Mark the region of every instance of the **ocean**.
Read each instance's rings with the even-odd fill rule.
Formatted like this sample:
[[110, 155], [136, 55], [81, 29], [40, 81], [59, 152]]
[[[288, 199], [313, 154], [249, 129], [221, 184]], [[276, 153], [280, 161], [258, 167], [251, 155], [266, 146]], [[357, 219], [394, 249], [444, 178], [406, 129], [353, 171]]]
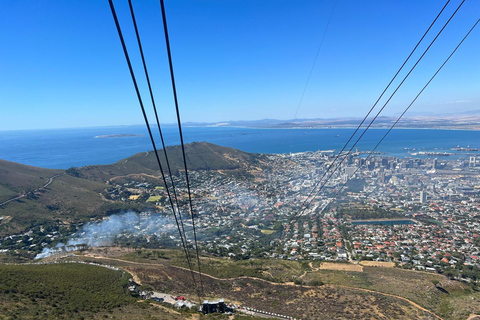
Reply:
[[[74, 166], [78, 167], [87, 165], [110, 164], [139, 152], [153, 150], [147, 131], [144, 126], [134, 126], [97, 127], [85, 128], [37, 130], [9, 131], [0, 131], [0, 159], [36, 166], [48, 168], [64, 169]], [[183, 127], [185, 142], [204, 141], [253, 153], [292, 153], [323, 150], [340, 150], [355, 129], [266, 129], [227, 127]], [[458, 146], [476, 148], [480, 148], [480, 131], [449, 130], [395, 129], [387, 137], [377, 150], [386, 156], [405, 157], [426, 157], [444, 159], [456, 159], [480, 155], [479, 151], [455, 151], [450, 149]], [[353, 150], [370, 151], [385, 133], [386, 129], [370, 129]], [[172, 126], [162, 126], [166, 145], [175, 145], [180, 143], [177, 127]], [[448, 156], [411, 155], [419, 152], [452, 153]], [[109, 137], [112, 135], [129, 135], [131, 136]], [[160, 149], [160, 143], [158, 138], [158, 145]]]

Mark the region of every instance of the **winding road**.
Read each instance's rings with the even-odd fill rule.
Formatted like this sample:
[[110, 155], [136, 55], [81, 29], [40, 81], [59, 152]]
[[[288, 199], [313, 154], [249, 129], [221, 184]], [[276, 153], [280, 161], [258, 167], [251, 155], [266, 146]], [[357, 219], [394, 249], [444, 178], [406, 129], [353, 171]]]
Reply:
[[[50, 177], [44, 185], [32, 191], [35, 192], [42, 190], [46, 188], [52, 183], [54, 179], [65, 174], [66, 173], [61, 173]], [[27, 196], [27, 192], [23, 194], [17, 195], [17, 196], [1, 203], [0, 202], [0, 207], [5, 205], [13, 201], [18, 200]]]

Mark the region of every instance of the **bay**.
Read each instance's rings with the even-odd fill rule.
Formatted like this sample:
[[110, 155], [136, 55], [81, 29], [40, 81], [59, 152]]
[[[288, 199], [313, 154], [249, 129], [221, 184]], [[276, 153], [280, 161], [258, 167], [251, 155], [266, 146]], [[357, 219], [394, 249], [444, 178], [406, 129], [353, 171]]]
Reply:
[[[0, 159], [41, 167], [64, 169], [74, 166], [81, 166], [99, 164], [110, 164], [139, 152], [153, 150], [147, 131], [143, 125], [130, 126], [100, 127], [41, 130], [0, 131]], [[292, 153], [323, 150], [340, 150], [353, 132], [353, 129], [267, 129], [228, 127], [183, 127], [185, 142], [204, 141], [249, 152], [260, 153]], [[377, 150], [386, 156], [405, 157], [436, 157], [434, 156], [421, 155], [411, 156], [412, 152], [424, 151], [431, 152], [447, 152], [453, 154], [440, 159], [456, 159], [480, 155], [480, 152], [472, 151], [455, 152], [450, 149], [459, 145], [465, 147], [480, 148], [480, 131], [451, 130], [396, 129], [391, 132]], [[370, 129], [352, 150], [370, 151], [385, 133], [386, 129]], [[177, 127], [167, 125], [162, 128], [167, 145], [178, 145], [180, 141]], [[155, 137], [160, 148], [158, 133], [154, 127]], [[125, 136], [107, 137], [114, 135], [131, 135]], [[350, 149], [352, 142], [346, 150]]]

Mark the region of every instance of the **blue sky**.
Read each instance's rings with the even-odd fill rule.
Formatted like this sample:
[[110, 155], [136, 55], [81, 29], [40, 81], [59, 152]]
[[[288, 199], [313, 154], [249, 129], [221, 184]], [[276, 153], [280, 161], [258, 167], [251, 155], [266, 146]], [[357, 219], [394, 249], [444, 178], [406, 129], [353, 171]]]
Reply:
[[[335, 1], [233, 0], [166, 0], [166, 6], [182, 121], [212, 121], [251, 120], [267, 118], [293, 119], [324, 31]], [[5, 0], [0, 3], [0, 71], [0, 130], [141, 124], [143, 120], [107, 1], [92, 0], [44, 1]], [[299, 118], [361, 117], [366, 113], [443, 5], [444, 1], [398, 1], [374, 1], [338, 0], [305, 96], [297, 114]], [[480, 28], [475, 30], [441, 73], [412, 108], [412, 113], [451, 113], [480, 109]], [[167, 124], [175, 121], [174, 109], [165, 50], [159, 3], [153, 0], [133, 0], [134, 5], [162, 121]], [[480, 1], [467, 0], [450, 24], [386, 110], [386, 115], [397, 115], [411, 100], [479, 17]], [[126, 0], [116, 0], [115, 3], [140, 83], [145, 102], [149, 100], [141, 68]], [[453, 0], [427, 40], [431, 40], [460, 2]]]

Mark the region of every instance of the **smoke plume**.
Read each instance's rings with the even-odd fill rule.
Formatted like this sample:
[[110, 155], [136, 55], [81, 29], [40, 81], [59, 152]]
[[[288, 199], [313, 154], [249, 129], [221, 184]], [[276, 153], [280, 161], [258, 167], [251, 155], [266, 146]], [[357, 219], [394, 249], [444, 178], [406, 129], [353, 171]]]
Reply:
[[78, 231], [72, 235], [66, 244], [62, 243], [57, 244], [54, 248], [44, 248], [42, 252], [35, 257], [35, 259], [45, 258], [58, 253], [63, 252], [75, 251], [82, 247], [86, 246], [90, 247], [107, 246], [111, 245], [116, 238], [122, 235], [135, 236], [133, 237], [159, 236], [174, 229], [175, 226], [173, 220], [159, 214], [145, 213], [138, 214], [130, 211], [122, 214], [112, 215], [100, 222], [92, 222], [85, 225]]

